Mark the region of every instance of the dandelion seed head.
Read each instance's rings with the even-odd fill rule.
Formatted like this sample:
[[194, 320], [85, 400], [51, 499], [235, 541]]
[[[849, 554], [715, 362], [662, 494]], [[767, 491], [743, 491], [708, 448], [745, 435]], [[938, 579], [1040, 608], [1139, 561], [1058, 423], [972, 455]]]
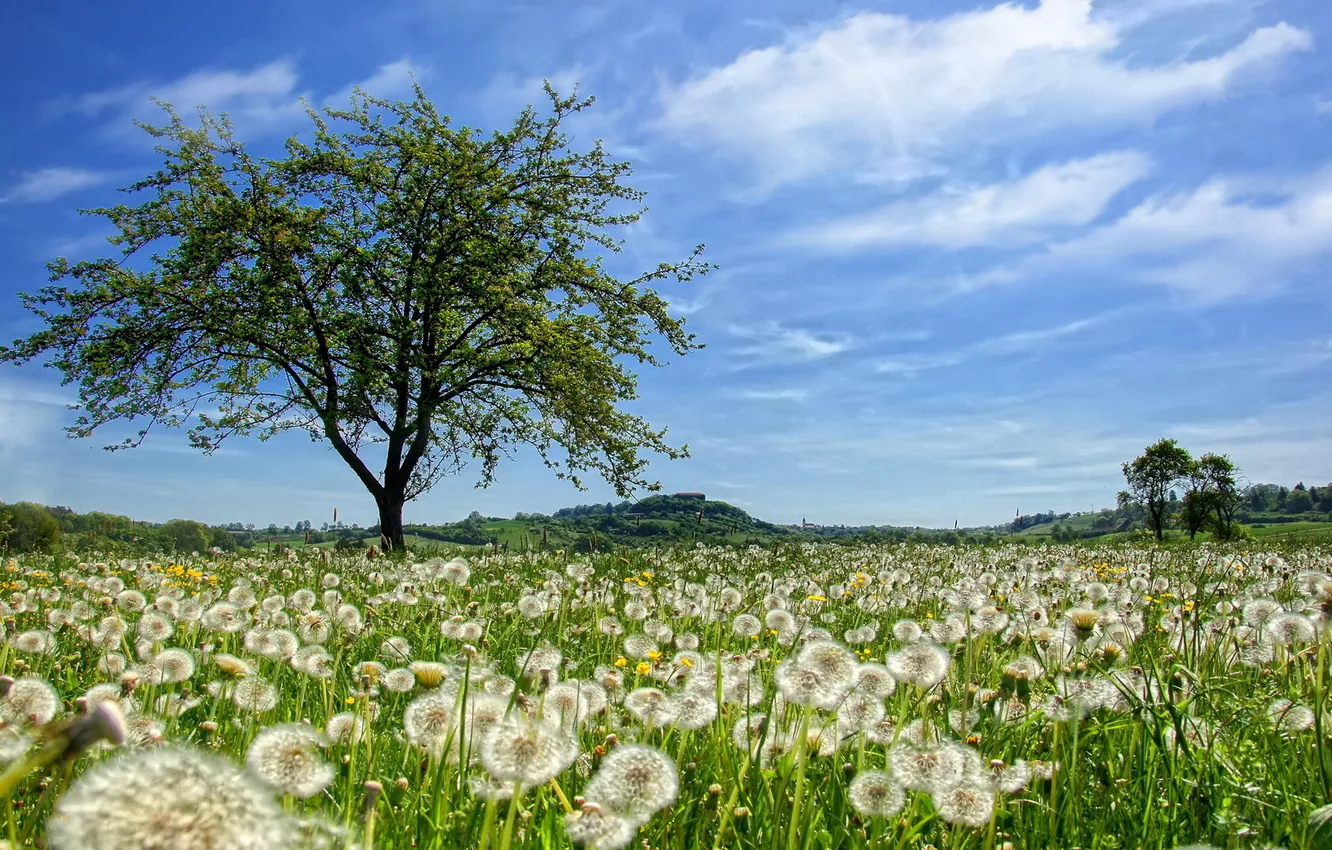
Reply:
[[57, 648], [57, 642], [54, 634], [47, 630], [41, 629], [35, 629], [22, 632], [12, 638], [11, 642], [15, 650], [26, 654], [45, 655], [54, 653]]
[[1313, 643], [1317, 638], [1317, 631], [1313, 621], [1305, 615], [1294, 612], [1280, 612], [1272, 615], [1265, 620], [1264, 628], [1273, 641], [1279, 646], [1297, 646]]
[[857, 679], [854, 692], [858, 695], [875, 697], [882, 699], [889, 697], [895, 692], [897, 683], [885, 666], [873, 663], [867, 663], [858, 665], [856, 673]]
[[717, 718], [717, 707], [714, 695], [687, 692], [675, 698], [672, 702], [674, 724], [678, 729], [687, 730], [701, 729], [711, 724]]
[[224, 634], [231, 633], [238, 633], [244, 630], [249, 623], [249, 618], [243, 613], [239, 607], [229, 602], [217, 602], [205, 610], [200, 620], [201, 626], [211, 631]]
[[987, 826], [993, 816], [994, 804], [994, 791], [985, 781], [968, 781], [933, 794], [935, 805], [939, 818], [947, 823], [979, 828]]
[[921, 627], [916, 622], [909, 620], [901, 620], [894, 624], [892, 631], [895, 639], [903, 643], [913, 643], [919, 640], [923, 633]]
[[273, 710], [277, 707], [279, 700], [279, 695], [276, 687], [270, 683], [255, 676], [249, 676], [238, 681], [231, 693], [231, 697], [234, 703], [239, 709], [258, 714]]
[[928, 643], [915, 643], [890, 653], [885, 660], [885, 666], [894, 679], [900, 682], [908, 682], [924, 689], [932, 688], [945, 678], [951, 665], [951, 658], [948, 651], [936, 644]]
[[556, 723], [523, 716], [520, 712], [513, 712], [490, 726], [481, 741], [480, 752], [482, 764], [490, 775], [497, 780], [519, 782], [528, 787], [543, 784], [569, 766], [578, 755], [577, 739], [565, 733]]
[[563, 660], [563, 655], [558, 648], [551, 646], [543, 646], [532, 650], [525, 656], [519, 666], [521, 677], [528, 679], [534, 679], [542, 668], [557, 672]]
[[907, 788], [928, 793], [935, 793], [955, 786], [965, 778], [966, 760], [959, 750], [950, 746], [919, 746], [903, 743], [893, 747], [888, 756], [892, 774]]
[[13, 681], [0, 704], [0, 723], [41, 726], [52, 721], [62, 706], [59, 695], [52, 685], [44, 679], [33, 676], [26, 676]]
[[94, 765], [61, 796], [47, 825], [50, 850], [167, 850], [215, 850], [226, 847], [250, 850], [285, 850], [297, 845], [297, 829], [263, 785], [221, 757], [172, 746], [135, 751]]
[[381, 643], [380, 650], [381, 657], [390, 663], [405, 664], [411, 662], [412, 649], [410, 643], [404, 638], [400, 636], [395, 636], [387, 639]]
[[740, 614], [733, 619], [732, 624], [732, 630], [734, 634], [740, 637], [755, 637], [760, 633], [762, 626], [758, 618], [750, 614]]
[[416, 676], [409, 668], [395, 668], [386, 672], [381, 676], [380, 681], [384, 688], [393, 692], [405, 693], [413, 690], [416, 685]]
[[331, 742], [344, 745], [357, 743], [365, 741], [368, 731], [362, 718], [353, 712], [341, 712], [330, 717], [325, 727], [325, 735]]
[[905, 792], [902, 786], [893, 780], [889, 774], [881, 771], [860, 771], [852, 781], [848, 790], [848, 797], [853, 807], [860, 814], [869, 817], [889, 817], [898, 813], [905, 805]]
[[153, 660], [152, 665], [157, 674], [154, 683], [159, 685], [164, 684], [185, 682], [193, 676], [196, 668], [194, 656], [190, 651], [182, 648], [167, 648], [158, 653]]
[[595, 803], [587, 801], [580, 810], [567, 814], [564, 820], [566, 834], [572, 843], [593, 850], [619, 850], [632, 842], [638, 826], [630, 820], [607, 811]]
[[254, 738], [245, 754], [245, 765], [259, 778], [279, 793], [302, 799], [318, 794], [333, 781], [333, 768], [320, 757], [320, 749], [328, 744], [324, 736], [303, 723], [282, 723], [260, 731]]
[[168, 639], [174, 634], [175, 628], [174, 623], [166, 614], [149, 611], [143, 614], [136, 626], [136, 633], [143, 639], [151, 643], [158, 643]]
[[639, 822], [673, 803], [678, 795], [679, 785], [678, 771], [674, 760], [664, 753], [649, 746], [634, 744], [623, 744], [611, 751], [603, 760], [598, 770], [586, 787], [584, 795], [587, 799], [620, 816]]

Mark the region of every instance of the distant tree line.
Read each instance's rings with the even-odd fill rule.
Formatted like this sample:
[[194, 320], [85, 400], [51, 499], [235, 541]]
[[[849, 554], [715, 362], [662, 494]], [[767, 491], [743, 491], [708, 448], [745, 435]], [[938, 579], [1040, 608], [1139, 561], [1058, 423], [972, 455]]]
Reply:
[[1302, 481], [1292, 488], [1270, 483], [1252, 485], [1246, 489], [1241, 510], [1244, 516], [1251, 517], [1261, 514], [1276, 514], [1297, 515], [1315, 511], [1332, 514], [1332, 485], [1306, 487]]
[[0, 504], [0, 548], [12, 553], [29, 552], [55, 553], [63, 550], [144, 552], [151, 551], [182, 552], [205, 551], [214, 548], [234, 551], [240, 543], [236, 536], [223, 527], [212, 527], [196, 521], [180, 519], [161, 524], [138, 521], [123, 516], [98, 512], [80, 514], [65, 506], [47, 506], [26, 502]]

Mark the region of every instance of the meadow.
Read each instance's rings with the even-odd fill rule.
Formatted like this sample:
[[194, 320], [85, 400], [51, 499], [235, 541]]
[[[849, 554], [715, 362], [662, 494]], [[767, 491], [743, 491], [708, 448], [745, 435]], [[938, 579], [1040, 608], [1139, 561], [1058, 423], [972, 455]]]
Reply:
[[583, 557], [561, 552], [390, 559], [310, 549], [269, 558], [213, 554], [133, 560], [31, 555], [1, 562], [0, 786], [8, 847], [89, 848], [565, 848], [1031, 848], [1320, 847], [1332, 838], [1332, 716], [1328, 710], [1332, 549], [1256, 542], [1247, 546], [900, 546], [637, 550]]

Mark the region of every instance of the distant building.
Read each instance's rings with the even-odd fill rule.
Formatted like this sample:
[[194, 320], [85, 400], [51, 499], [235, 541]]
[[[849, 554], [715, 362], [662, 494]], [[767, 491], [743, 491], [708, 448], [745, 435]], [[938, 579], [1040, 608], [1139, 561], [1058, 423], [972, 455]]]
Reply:
[[701, 492], [678, 492], [673, 495], [678, 498], [685, 498], [701, 500], [706, 500], [705, 494]]

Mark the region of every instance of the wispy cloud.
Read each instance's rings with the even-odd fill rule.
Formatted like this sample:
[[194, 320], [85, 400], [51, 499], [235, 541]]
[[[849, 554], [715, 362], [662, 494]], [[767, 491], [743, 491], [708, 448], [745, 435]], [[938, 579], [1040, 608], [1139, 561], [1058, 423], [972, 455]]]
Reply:
[[817, 334], [806, 329], [785, 327], [775, 322], [758, 326], [730, 325], [729, 332], [733, 335], [750, 341], [750, 344], [740, 347], [736, 352], [741, 355], [758, 359], [808, 361], [831, 357], [846, 351], [853, 345], [851, 336], [840, 334]]
[[743, 389], [737, 394], [740, 398], [757, 401], [782, 401], [797, 402], [804, 401], [808, 396], [808, 391], [800, 388], [783, 388], [781, 389]]
[[1128, 310], [1118, 309], [1096, 315], [1049, 326], [1011, 332], [983, 339], [949, 351], [930, 353], [915, 353], [892, 356], [875, 362], [873, 368], [876, 373], [906, 378], [912, 378], [926, 371], [957, 366], [978, 358], [1027, 355], [1037, 351], [1060, 339], [1079, 335], [1108, 321], [1128, 315]]
[[1332, 168], [1332, 164], [1296, 179], [1213, 178], [1191, 191], [1157, 193], [1112, 222], [1052, 246], [1017, 263], [967, 278], [969, 287], [1046, 278], [1076, 270], [1114, 268], [1115, 278], [1168, 287], [1190, 303], [1211, 304], [1236, 298], [1267, 295], [1285, 288], [1303, 263], [1332, 254]]
[[1022, 177], [977, 188], [935, 192], [864, 213], [805, 228], [795, 234], [794, 243], [836, 249], [849, 249], [921, 245], [948, 249], [995, 244], [1011, 245], [1047, 239], [1051, 230], [1086, 225], [1102, 214], [1110, 200], [1125, 188], [1146, 176], [1151, 168], [1150, 158], [1136, 151], [1122, 151], [1044, 166]]
[[751, 162], [760, 181], [772, 186], [835, 170], [848, 174], [883, 172], [916, 175], [922, 165], [961, 147], [1036, 136], [1059, 128], [1138, 125], [1179, 107], [1222, 97], [1238, 79], [1295, 52], [1312, 49], [1310, 33], [1284, 23], [1254, 30], [1240, 43], [1217, 55], [1191, 61], [1139, 62], [1120, 54], [1121, 34], [1112, 20], [1094, 18], [1087, 0], [1046, 0], [1034, 8], [1008, 3], [928, 21], [867, 11], [836, 22], [806, 37], [792, 36], [786, 44], [746, 51], [729, 64], [709, 71], [666, 91], [661, 127], [700, 144], [715, 145]]
[[110, 172], [78, 167], [49, 167], [24, 173], [9, 191], [0, 196], [0, 203], [37, 203], [49, 201], [88, 188], [104, 184], [111, 176]]
[[423, 79], [429, 70], [404, 58], [380, 66], [368, 77], [324, 94], [301, 86], [301, 76], [294, 61], [284, 57], [250, 69], [206, 68], [166, 81], [145, 80], [65, 99], [53, 105], [56, 111], [81, 113], [90, 117], [111, 117], [110, 132], [123, 135], [134, 130], [130, 120], [161, 121], [161, 111], [151, 102], [156, 99], [170, 104], [186, 118], [201, 106], [214, 114], [226, 113], [240, 129], [250, 133], [285, 130], [303, 117], [302, 97], [313, 105], [345, 106], [354, 88], [358, 86], [373, 95], [391, 98], [409, 94], [412, 78]]
[[1124, 315], [1122, 310], [1041, 328], [1013, 332], [979, 341], [973, 348], [974, 352], [992, 354], [1011, 354], [1026, 353], [1047, 343], [1062, 338], [1076, 335], [1105, 322], [1113, 317]]
[[68, 400], [63, 394], [25, 382], [0, 379], [0, 454], [7, 454], [17, 449], [28, 449], [55, 433]]

